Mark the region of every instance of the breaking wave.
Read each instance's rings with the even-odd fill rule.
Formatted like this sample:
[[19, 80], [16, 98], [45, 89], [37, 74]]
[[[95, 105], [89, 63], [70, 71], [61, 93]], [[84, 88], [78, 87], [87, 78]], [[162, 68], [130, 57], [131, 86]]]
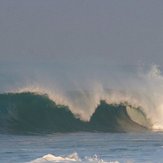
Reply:
[[91, 83], [92, 87], [85, 90], [78, 87], [70, 91], [61, 92], [49, 86], [49, 88], [39, 84], [20, 88], [14, 90], [10, 90], [0, 93], [0, 132], [17, 133], [43, 133], [66, 132], [88, 131], [91, 132], [125, 132], [153, 130], [158, 131], [163, 131], [163, 125], [163, 77], [158, 67], [154, 64], [148, 73], [139, 73], [136, 77], [131, 79], [125, 78], [125, 82], [122, 80], [119, 86], [116, 84], [114, 88], [108, 89], [103, 87], [102, 83]]
[[[22, 92], [20, 93], [6, 93], [0, 94], [0, 132], [15, 133], [44, 133], [67, 132], [76, 132], [80, 131], [97, 132], [123, 132], [138, 131], [142, 131], [146, 130], [150, 128], [149, 122], [141, 108], [135, 108], [130, 105], [126, 103], [112, 104], [107, 103], [106, 101], [101, 99], [99, 104], [92, 115], [88, 121], [82, 119], [79, 114], [73, 113], [69, 107], [61, 104], [57, 104], [52, 100], [45, 94], [39, 94], [31, 92]], [[133, 113], [137, 118], [137, 119], [132, 118]]]

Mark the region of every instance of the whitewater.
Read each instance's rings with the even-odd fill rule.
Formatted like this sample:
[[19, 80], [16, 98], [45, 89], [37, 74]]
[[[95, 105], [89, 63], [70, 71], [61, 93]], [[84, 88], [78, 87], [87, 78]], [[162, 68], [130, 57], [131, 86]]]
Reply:
[[25, 163], [71, 162], [95, 162], [100, 163], [104, 162], [111, 163], [148, 162], [163, 162], [161, 155], [163, 151], [163, 138], [162, 134], [163, 126], [163, 78], [159, 66], [153, 65], [149, 70], [145, 71], [141, 69], [131, 77], [126, 78], [126, 76], [121, 80], [117, 77], [114, 85], [108, 86], [97, 80], [93, 81], [87, 88], [79, 87], [69, 90], [64, 90], [64, 88], [45, 84], [39, 82], [32, 84], [27, 83], [23, 85], [6, 88], [0, 93], [0, 142], [1, 146], [0, 151], [0, 162]]

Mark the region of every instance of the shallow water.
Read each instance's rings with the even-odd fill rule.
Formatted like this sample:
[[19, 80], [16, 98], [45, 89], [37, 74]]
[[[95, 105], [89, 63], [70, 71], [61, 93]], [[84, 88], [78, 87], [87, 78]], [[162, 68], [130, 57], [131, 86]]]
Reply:
[[[74, 161], [84, 162], [88, 161], [89, 162], [102, 162], [102, 160], [106, 162], [116, 162], [125, 163], [146, 162], [159, 163], [163, 162], [163, 156], [162, 158], [163, 150], [163, 133], [154, 132], [134, 133], [94, 133], [81, 132], [77, 133], [73, 133], [59, 134], [61, 133], [46, 135], [10, 135], [0, 134], [0, 162], [5, 163], [20, 163], [31, 162], [36, 159], [40, 158], [38, 162], [45, 161], [42, 157], [48, 154], [51, 154], [58, 157], [61, 156], [63, 159], [70, 156], [67, 155], [73, 154]], [[54, 159], [50, 160], [46, 159], [46, 162], [57, 162]], [[58, 161], [58, 162], [63, 162], [67, 160]], [[71, 162], [70, 160], [66, 162]]]

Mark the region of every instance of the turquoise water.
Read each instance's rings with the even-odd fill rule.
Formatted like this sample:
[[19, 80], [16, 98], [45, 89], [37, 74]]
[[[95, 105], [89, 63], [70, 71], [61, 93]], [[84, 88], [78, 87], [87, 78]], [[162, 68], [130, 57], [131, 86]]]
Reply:
[[[52, 154], [55, 158], [62, 157], [64, 160], [58, 162], [66, 162], [66, 158], [65, 161], [64, 158], [70, 157], [76, 159], [73, 161], [80, 162], [108, 162], [131, 163], [159, 163], [163, 162], [163, 156], [162, 158], [163, 150], [163, 133], [154, 132], [134, 133], [95, 133], [81, 132], [77, 133], [63, 133], [44, 135], [14, 135], [0, 134], [0, 162], [5, 163], [14, 163], [37, 162], [54, 162], [58, 161], [53, 159], [53, 160], [43, 159], [43, 155]], [[36, 161], [39, 157], [40, 159]], [[72, 161], [67, 161], [68, 162]]]

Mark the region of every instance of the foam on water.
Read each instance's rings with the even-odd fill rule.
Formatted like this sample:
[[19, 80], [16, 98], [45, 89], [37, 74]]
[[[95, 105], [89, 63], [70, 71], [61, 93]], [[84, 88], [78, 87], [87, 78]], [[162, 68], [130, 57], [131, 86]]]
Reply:
[[110, 162], [106, 162], [101, 159], [100, 159], [95, 155], [92, 157], [86, 157], [83, 159], [79, 158], [78, 154], [77, 153], [73, 153], [67, 156], [57, 156], [50, 154], [44, 155], [43, 157], [39, 158], [36, 159], [26, 163], [53, 163], [57, 162], [64, 163], [72, 163], [76, 162], [83, 163], [81, 162], [88, 163], [119, 163], [118, 161]]

